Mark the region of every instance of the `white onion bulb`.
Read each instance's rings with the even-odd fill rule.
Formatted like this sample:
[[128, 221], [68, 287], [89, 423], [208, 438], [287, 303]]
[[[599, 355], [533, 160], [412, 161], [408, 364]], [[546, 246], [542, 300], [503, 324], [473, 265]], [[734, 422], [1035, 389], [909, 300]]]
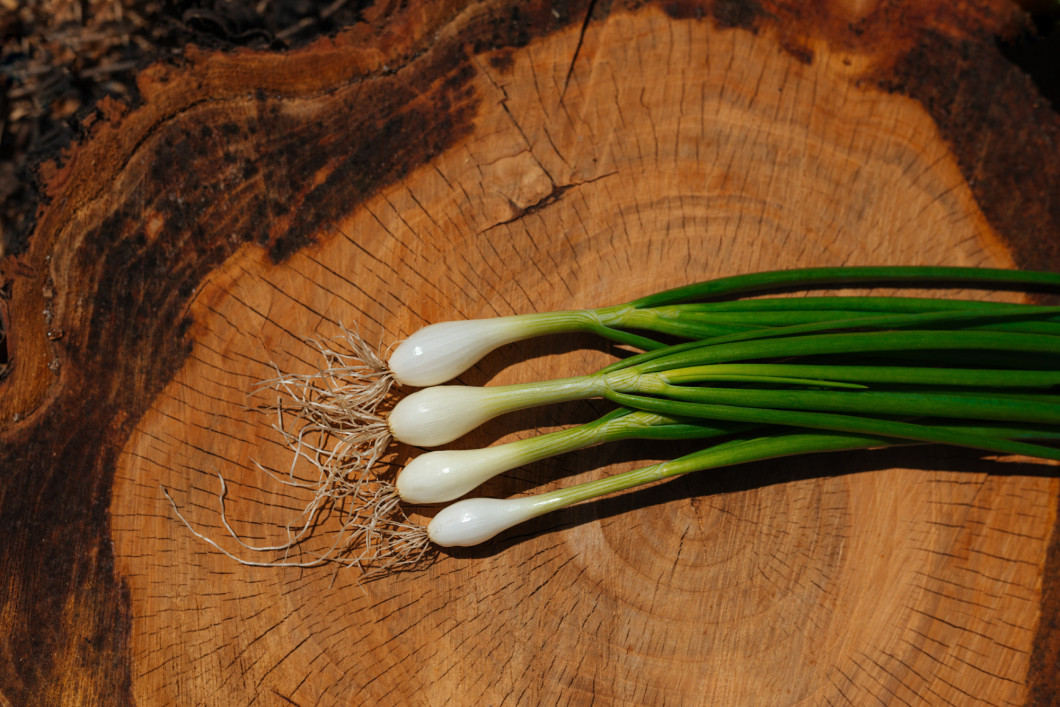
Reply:
[[430, 540], [436, 544], [444, 547], [476, 545], [519, 523], [529, 520], [542, 512], [532, 497], [512, 499], [473, 498], [460, 501], [442, 509], [429, 523], [427, 530]]

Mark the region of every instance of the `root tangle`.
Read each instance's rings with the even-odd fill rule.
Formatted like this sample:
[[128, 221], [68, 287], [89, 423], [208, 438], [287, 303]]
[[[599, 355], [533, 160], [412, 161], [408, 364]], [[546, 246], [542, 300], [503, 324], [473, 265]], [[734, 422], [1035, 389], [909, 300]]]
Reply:
[[[194, 535], [239, 563], [250, 566], [309, 567], [330, 564], [359, 568], [366, 578], [420, 565], [434, 556], [425, 529], [411, 522], [401, 508], [395, 487], [378, 469], [392, 436], [380, 408], [390, 395], [394, 380], [387, 367], [357, 332], [342, 328], [342, 335], [328, 342], [313, 341], [325, 364], [314, 373], [289, 375], [277, 369], [277, 376], [258, 384], [251, 395], [260, 399], [253, 407], [274, 417], [273, 425], [293, 454], [286, 473], [279, 473], [255, 462], [257, 468], [279, 484], [313, 494], [301, 513], [286, 525], [286, 539], [275, 544], [255, 545], [245, 542], [230, 525], [225, 511], [226, 482], [220, 474], [219, 512], [225, 530], [245, 552], [272, 554], [270, 559], [252, 561], [228, 550], [193, 528], [164, 488], [164, 492], [178, 516]], [[326, 524], [333, 536], [325, 543], [311, 537]], [[337, 518], [339, 529], [331, 532]]]

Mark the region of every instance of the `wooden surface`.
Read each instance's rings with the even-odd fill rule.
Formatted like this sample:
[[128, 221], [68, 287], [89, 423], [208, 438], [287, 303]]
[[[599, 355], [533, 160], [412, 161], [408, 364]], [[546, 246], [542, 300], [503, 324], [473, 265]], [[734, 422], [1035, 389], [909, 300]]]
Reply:
[[[187, 532], [159, 490], [163, 484], [197, 529], [221, 540], [218, 473], [228, 479], [227, 511], [235, 529], [258, 543], [277, 538], [305, 500], [272, 483], [254, 464], [285, 470], [291, 459], [266, 417], [246, 408], [247, 392], [274, 369], [308, 373], [320, 362], [305, 339], [335, 336], [343, 322], [383, 348], [430, 321], [617, 303], [668, 286], [751, 270], [809, 265], [927, 263], [1056, 269], [1060, 232], [1057, 116], [995, 49], [993, 35], [1020, 27], [1014, 8], [994, 1], [948, 9], [871, 3], [667, 3], [540, 5], [453, 2], [377, 8], [362, 27], [291, 54], [204, 54], [190, 48], [182, 64], [145, 71], [141, 106], [104, 105], [82, 145], [45, 173], [49, 193], [28, 253], [1, 261], [11, 370], [0, 386], [0, 568], [0, 703], [23, 704], [874, 704], [1046, 704], [1059, 699], [1060, 544], [1056, 530], [1060, 484], [1054, 467], [938, 448], [806, 458], [703, 474], [542, 518], [479, 549], [445, 553], [426, 570], [361, 585], [354, 571], [249, 568], [236, 564]], [[487, 359], [460, 380], [496, 384], [589, 370], [611, 359], [605, 345], [571, 336], [515, 345]], [[638, 466], [668, 451], [660, 446], [627, 445], [578, 453], [506, 475], [488, 486], [489, 494], [510, 495]], [[605, 407], [597, 403], [526, 412], [492, 422], [460, 443], [475, 447], [586, 419]]]

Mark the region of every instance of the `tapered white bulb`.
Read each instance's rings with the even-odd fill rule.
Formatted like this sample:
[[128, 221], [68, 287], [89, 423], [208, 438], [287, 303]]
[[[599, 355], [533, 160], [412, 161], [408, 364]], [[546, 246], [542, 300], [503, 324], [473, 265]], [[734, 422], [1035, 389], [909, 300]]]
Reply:
[[525, 315], [488, 319], [442, 322], [421, 328], [395, 348], [388, 362], [389, 369], [398, 383], [418, 387], [437, 385], [453, 379], [475, 364], [484, 356], [500, 346], [537, 335], [537, 329], [528, 325]]
[[388, 362], [388, 366], [395, 380], [400, 384], [419, 387], [439, 385], [457, 377], [493, 350], [504, 345], [542, 335], [593, 329], [603, 324], [613, 323], [627, 314], [630, 307], [626, 305], [621, 307], [597, 310], [571, 310], [515, 315], [493, 318], [443, 322], [426, 326], [417, 331], [395, 348]]
[[428, 536], [433, 543], [444, 547], [477, 545], [513, 526], [536, 516], [543, 512], [533, 497], [510, 499], [473, 498], [460, 501], [444, 508], [430, 521], [427, 530]]
[[453, 441], [500, 413], [493, 403], [497, 397], [493, 388], [466, 386], [435, 386], [417, 391], [399, 401], [388, 416], [388, 424], [395, 440], [416, 446], [434, 447]]
[[527, 455], [512, 444], [477, 449], [463, 450], [443, 450], [424, 453], [411, 460], [399, 474], [395, 485], [403, 501], [416, 504], [442, 503], [461, 497], [495, 476], [521, 464]]
[[400, 400], [388, 414], [388, 425], [395, 440], [416, 446], [434, 447], [451, 442], [498, 415], [533, 406], [586, 398], [599, 394], [606, 386], [606, 381], [597, 376], [581, 376], [571, 378], [514, 385], [485, 387], [450, 385], [434, 386], [417, 391]]

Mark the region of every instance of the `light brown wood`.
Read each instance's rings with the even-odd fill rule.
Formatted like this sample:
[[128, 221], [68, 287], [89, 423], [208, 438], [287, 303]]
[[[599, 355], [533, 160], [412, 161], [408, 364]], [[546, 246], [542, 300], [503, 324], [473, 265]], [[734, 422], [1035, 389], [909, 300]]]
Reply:
[[[302, 503], [253, 467], [286, 468], [291, 458], [264, 416], [245, 409], [247, 391], [274, 371], [311, 372], [319, 360], [303, 339], [335, 336], [344, 322], [384, 349], [426, 322], [608, 304], [707, 277], [799, 265], [913, 263], [1013, 266], [922, 104], [859, 83], [866, 60], [819, 43], [809, 64], [780, 48], [776, 34], [673, 19], [651, 7], [556, 32], [516, 50], [468, 57], [478, 105], [472, 134], [357, 207], [282, 264], [272, 264], [257, 246], [245, 246], [209, 275], [191, 305], [193, 349], [184, 364], [137, 424], [120, 456], [111, 508], [116, 556], [132, 605], [133, 694], [139, 704], [486, 704], [619, 703], [657, 704], [1022, 703], [1040, 601], [1040, 578], [1060, 488], [1049, 472], [977, 460], [976, 455], [940, 449], [814, 457], [703, 475], [547, 518], [477, 551], [446, 554], [426, 571], [359, 585], [355, 571], [258, 569], [239, 566], [192, 536], [177, 520], [158, 488], [163, 484], [196, 527], [225, 544], [218, 512], [219, 473], [228, 481], [228, 511], [236, 530], [259, 542], [277, 538]], [[611, 358], [581, 338], [513, 345], [463, 377], [468, 382], [496, 384], [589, 371]], [[496, 494], [519, 493], [632, 468], [662, 449], [628, 447], [589, 451], [516, 473], [489, 487]], [[531, 412], [487, 425], [464, 443], [480, 445], [527, 435], [590, 415], [593, 405]]]

